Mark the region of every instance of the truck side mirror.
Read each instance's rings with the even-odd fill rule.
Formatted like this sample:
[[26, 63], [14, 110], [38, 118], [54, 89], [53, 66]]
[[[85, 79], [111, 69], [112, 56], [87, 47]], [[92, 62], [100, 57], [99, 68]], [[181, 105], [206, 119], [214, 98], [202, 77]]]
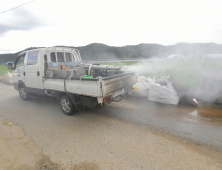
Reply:
[[13, 70], [13, 64], [12, 63], [8, 63], [8, 68], [9, 70]]

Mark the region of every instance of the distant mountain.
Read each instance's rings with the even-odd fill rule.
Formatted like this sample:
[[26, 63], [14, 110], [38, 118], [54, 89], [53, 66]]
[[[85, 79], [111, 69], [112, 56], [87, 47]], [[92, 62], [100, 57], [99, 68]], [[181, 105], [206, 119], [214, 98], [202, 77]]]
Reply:
[[[0, 55], [0, 65], [2, 65], [2, 60], [3, 62], [4, 63], [11, 61], [14, 62], [19, 53], [23, 52], [21, 51], [15, 53], [1, 54]], [[28, 50], [35, 49], [37, 48], [35, 47], [31, 47], [29, 48], [28, 48], [22, 51]]]
[[[164, 58], [170, 55], [175, 54], [179, 54], [185, 56], [194, 56], [198, 58], [208, 54], [222, 54], [222, 44], [208, 43], [196, 43], [192, 44], [186, 43], [179, 43], [174, 45], [170, 45], [166, 46], [158, 44], [147, 44], [131, 45], [120, 47], [109, 46], [104, 44], [97, 43], [93, 43], [85, 46], [78, 47], [66, 46], [70, 48], [75, 48], [79, 50], [83, 60], [96, 60], [100, 59], [104, 60], [117, 59], [142, 59], [147, 58], [145, 59], [154, 58]], [[21, 51], [13, 54], [0, 54], [0, 63], [2, 62], [1, 58], [3, 57], [4, 62], [13, 61], [14, 61], [16, 57]], [[37, 48], [38, 47], [30, 47], [32, 48], [25, 49], [25, 50]]]

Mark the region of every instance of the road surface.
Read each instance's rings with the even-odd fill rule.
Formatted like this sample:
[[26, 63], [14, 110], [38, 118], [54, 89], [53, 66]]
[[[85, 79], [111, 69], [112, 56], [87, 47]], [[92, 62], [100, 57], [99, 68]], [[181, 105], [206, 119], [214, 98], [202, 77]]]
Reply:
[[208, 166], [212, 169], [220, 169], [222, 164], [221, 160], [222, 146], [222, 106], [204, 106], [203, 104], [198, 108], [183, 106], [166, 105], [153, 102], [149, 102], [144, 98], [140, 98], [128, 97], [120, 102], [109, 104], [103, 107], [99, 106], [92, 109], [87, 109], [70, 116], [66, 116], [62, 112], [58, 101], [49, 98], [35, 99], [28, 101], [21, 100], [18, 94], [18, 91], [14, 90], [13, 86], [0, 83], [0, 117], [20, 127], [24, 130], [25, 135], [29, 137], [45, 155], [49, 156], [51, 160], [64, 169], [86, 169], [91, 167], [91, 169], [199, 169]]

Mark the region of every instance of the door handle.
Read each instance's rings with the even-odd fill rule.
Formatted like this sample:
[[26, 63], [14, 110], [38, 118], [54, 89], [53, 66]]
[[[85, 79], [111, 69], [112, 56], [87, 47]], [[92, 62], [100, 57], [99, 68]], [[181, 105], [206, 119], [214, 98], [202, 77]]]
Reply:
[[41, 75], [40, 74], [39, 70], [38, 72], [37, 70], [37, 76]]
[[25, 72], [23, 72], [24, 77], [25, 76]]

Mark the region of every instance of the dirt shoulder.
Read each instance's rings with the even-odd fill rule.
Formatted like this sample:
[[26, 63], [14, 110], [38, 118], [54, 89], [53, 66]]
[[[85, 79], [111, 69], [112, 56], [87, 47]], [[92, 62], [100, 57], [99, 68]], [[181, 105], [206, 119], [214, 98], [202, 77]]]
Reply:
[[25, 135], [22, 129], [12, 123], [1, 118], [0, 119], [0, 170], [21, 170], [48, 169], [46, 170], [53, 169], [57, 169], [56, 165], [50, 161], [49, 157], [45, 156], [42, 152], [41, 149], [37, 148], [37, 147], [31, 139]]

